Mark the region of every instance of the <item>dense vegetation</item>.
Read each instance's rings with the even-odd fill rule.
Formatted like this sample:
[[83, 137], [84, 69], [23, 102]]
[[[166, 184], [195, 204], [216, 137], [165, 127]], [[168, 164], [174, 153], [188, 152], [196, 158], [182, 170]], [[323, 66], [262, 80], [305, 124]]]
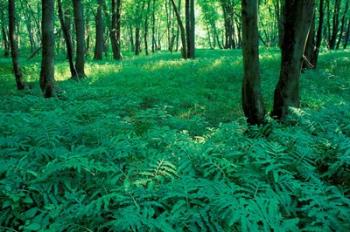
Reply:
[[0, 66], [0, 231], [261, 231], [350, 231], [350, 54], [347, 46], [350, 39], [350, 0], [268, 0], [61, 0], [0, 0], [1, 49]]
[[[248, 127], [241, 113], [239, 95], [242, 65], [238, 51], [199, 51], [197, 60], [188, 62], [178, 59], [177, 55], [161, 54], [152, 57], [128, 58], [121, 64], [110, 62], [89, 62], [87, 68], [90, 78], [77, 83], [67, 79], [67, 67], [60, 62], [56, 75], [61, 80], [58, 84], [64, 91], [60, 99], [45, 100], [37, 86], [23, 93], [14, 91], [9, 60], [1, 60], [1, 88], [0, 195], [2, 212], [0, 220], [3, 229], [15, 228], [28, 231], [48, 230], [55, 231], [102, 231], [107, 228], [117, 231], [139, 230], [184, 231], [252, 231], [261, 230], [290, 231], [294, 230], [319, 231], [347, 231], [350, 227], [350, 182], [350, 90], [348, 51], [321, 55], [320, 71], [307, 71], [302, 78], [303, 110], [295, 109], [293, 115], [285, 125], [271, 121], [263, 127]], [[272, 49], [262, 52], [262, 84], [266, 94], [265, 98], [270, 100], [278, 71], [279, 54]], [[24, 73], [36, 81], [39, 66], [34, 61], [24, 66]]]

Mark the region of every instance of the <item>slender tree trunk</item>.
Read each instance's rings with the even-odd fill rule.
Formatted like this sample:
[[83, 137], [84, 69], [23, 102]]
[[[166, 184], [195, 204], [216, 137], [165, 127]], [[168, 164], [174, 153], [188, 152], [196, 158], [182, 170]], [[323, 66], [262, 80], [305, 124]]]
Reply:
[[337, 37], [339, 30], [339, 15], [341, 3], [341, 0], [335, 0], [334, 10], [333, 15], [333, 24], [332, 31], [330, 39], [329, 44], [330, 49], [333, 50], [336, 48], [336, 43]]
[[64, 10], [63, 12], [62, 0], [58, 0], [58, 14], [63, 35], [66, 47], [67, 56], [69, 63], [71, 77], [75, 77], [79, 76], [75, 67], [74, 60], [73, 62], [74, 57], [73, 50], [73, 46], [71, 34], [70, 29], [70, 21], [68, 13], [65, 14]]
[[55, 46], [54, 37], [54, 0], [42, 0], [42, 42], [42, 58], [40, 78], [40, 86], [45, 98], [49, 98], [54, 96], [54, 50]]
[[105, 31], [103, 16], [103, 10], [104, 0], [97, 0], [98, 4], [97, 11], [95, 19], [96, 25], [96, 37], [95, 46], [94, 59], [97, 60], [102, 60], [103, 56], [104, 46], [104, 29]]
[[349, 0], [346, 0], [345, 6], [344, 7], [344, 11], [342, 16], [341, 23], [340, 32], [338, 40], [336, 47], [336, 49], [339, 49], [341, 41], [344, 39], [344, 36], [346, 33], [345, 29], [346, 25], [345, 26], [346, 22], [346, 18], [349, 7]]
[[350, 20], [349, 18], [348, 23], [347, 30], [345, 36], [343, 48], [345, 49], [347, 48], [350, 37]]
[[110, 34], [112, 47], [113, 57], [116, 60], [122, 60], [121, 47], [121, 8], [122, 0], [112, 0], [112, 18]]
[[1, 13], [1, 27], [2, 41], [4, 52], [4, 57], [8, 57], [10, 53], [10, 47], [7, 32], [5, 18], [5, 6], [1, 5], [1, 10], [0, 15]]
[[18, 58], [18, 52], [17, 37], [15, 33], [16, 29], [15, 24], [16, 26], [16, 15], [15, 17], [16, 11], [15, 4], [15, 0], [9, 0], [8, 4], [9, 22], [9, 38], [11, 50], [11, 54], [13, 67], [13, 70], [15, 77], [17, 88], [19, 90], [25, 89], [25, 85], [23, 79], [23, 75], [19, 65]]
[[152, 0], [152, 46], [151, 50], [152, 48], [152, 53], [155, 53], [156, 47], [156, 43], [155, 32], [156, 24], [155, 9], [156, 11], [155, 6], [155, 0]]
[[280, 78], [275, 90], [273, 111], [272, 116], [278, 119], [284, 119], [288, 114], [289, 107], [300, 107], [300, 93], [299, 86], [302, 64], [305, 47], [313, 16], [314, 8], [314, 0], [301, 0], [299, 1], [286, 1], [284, 8], [284, 34], [282, 44], [282, 57]]
[[194, 0], [186, 0], [185, 2], [186, 26], [186, 32], [187, 38], [186, 36], [187, 42], [187, 58], [194, 59], [195, 57], [195, 19], [194, 4]]
[[264, 121], [265, 111], [261, 93], [260, 80], [259, 56], [258, 43], [259, 39], [258, 28], [258, 0], [242, 0], [242, 15], [243, 45], [244, 77], [242, 91], [242, 103], [244, 112], [247, 119], [248, 123], [253, 124], [262, 124]]
[[139, 26], [138, 25], [135, 29], [135, 54], [136, 56], [140, 54], [141, 50], [141, 43], [140, 32], [141, 30]]
[[86, 16], [84, 16], [85, 22], [85, 34], [84, 32], [85, 36], [85, 44], [84, 55], [87, 56], [89, 52], [90, 48], [91, 35], [90, 30], [90, 13], [88, 11], [91, 9], [88, 9]]
[[186, 37], [186, 33], [185, 28], [181, 19], [181, 16], [179, 11], [174, 0], [171, 0], [172, 5], [176, 15], [176, 20], [177, 18], [178, 25], [180, 29], [180, 33], [182, 46], [182, 57], [185, 59], [187, 59], [187, 48]]
[[318, 62], [319, 53], [322, 41], [323, 36], [324, 18], [324, 0], [320, 0], [319, 7], [319, 20], [317, 32], [316, 37], [315, 48], [314, 53], [312, 57], [311, 63], [312, 63], [315, 69], [316, 69]]
[[85, 64], [85, 54], [86, 50], [85, 35], [84, 15], [84, 11], [82, 1], [84, 0], [73, 0], [73, 4], [74, 18], [76, 33], [76, 63], [75, 65], [78, 76], [74, 76], [73, 79], [78, 79], [86, 77], [84, 68]]
[[151, 1], [149, 0], [148, 0], [146, 8], [146, 12], [144, 26], [144, 42], [145, 54], [148, 55], [149, 55], [148, 44], [148, 27], [149, 29], [148, 20], [149, 16], [150, 8]]
[[315, 38], [315, 20], [315, 15], [314, 15], [311, 26], [309, 32], [308, 36], [304, 53], [304, 56], [303, 69], [312, 69], [314, 68], [314, 64], [311, 62], [314, 60], [313, 55], [315, 54], [314, 52], [316, 48], [315, 43], [316, 43]]

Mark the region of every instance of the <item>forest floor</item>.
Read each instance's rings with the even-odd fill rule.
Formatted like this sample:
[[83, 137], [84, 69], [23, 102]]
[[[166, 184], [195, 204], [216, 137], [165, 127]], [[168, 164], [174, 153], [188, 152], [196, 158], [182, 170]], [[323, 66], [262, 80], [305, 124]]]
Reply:
[[[272, 120], [264, 127], [247, 127], [241, 108], [242, 59], [240, 51], [198, 50], [198, 59], [191, 61], [180, 60], [179, 54], [162, 53], [146, 57], [126, 57], [123, 62], [104, 61], [100, 62], [89, 61], [86, 65], [87, 78], [78, 82], [69, 80], [69, 71], [66, 61], [56, 61], [56, 83], [62, 91], [60, 99], [43, 99], [38, 86], [39, 60], [22, 61], [24, 75], [34, 88], [21, 92], [16, 91], [10, 59], [0, 58], [0, 210], [0, 230], [53, 231], [103, 231], [107, 228], [116, 231], [265, 231], [320, 230], [350, 231], [350, 197], [350, 51], [326, 53], [321, 55], [319, 67], [316, 71], [306, 71], [301, 78], [302, 109], [294, 109], [289, 120], [283, 125]], [[279, 76], [279, 51], [272, 49], [261, 51], [261, 74], [263, 94], [267, 108], [271, 109], [274, 88]]]

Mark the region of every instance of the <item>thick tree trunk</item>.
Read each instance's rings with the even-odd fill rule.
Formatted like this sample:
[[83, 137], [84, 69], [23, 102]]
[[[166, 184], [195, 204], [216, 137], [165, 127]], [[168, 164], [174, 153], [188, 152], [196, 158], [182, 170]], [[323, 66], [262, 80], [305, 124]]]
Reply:
[[96, 35], [95, 46], [94, 59], [97, 60], [102, 60], [103, 56], [104, 46], [104, 29], [105, 31], [103, 16], [103, 10], [104, 0], [97, 0], [98, 5], [95, 19], [96, 25]]
[[54, 50], [55, 46], [54, 37], [54, 0], [42, 0], [42, 22], [41, 26], [42, 30], [42, 58], [40, 78], [40, 86], [45, 98], [49, 98], [54, 96]]
[[71, 34], [70, 29], [70, 22], [69, 15], [63, 11], [62, 1], [60, 0], [58, 0], [58, 13], [61, 27], [66, 46], [67, 56], [69, 63], [71, 77], [74, 77], [79, 76], [75, 67], [74, 60], [73, 62], [74, 57], [73, 50], [73, 46]]
[[85, 36], [84, 13], [84, 11], [82, 1], [84, 0], [72, 0], [73, 2], [74, 20], [75, 24], [76, 36], [76, 63], [75, 65], [78, 76], [74, 76], [73, 79], [78, 79], [86, 77], [84, 68], [85, 64], [85, 53], [86, 49]]
[[259, 38], [258, 33], [258, 0], [242, 0], [242, 12], [243, 46], [244, 75], [242, 91], [242, 104], [245, 115], [249, 124], [262, 124], [264, 121], [265, 111], [261, 92], [260, 81], [259, 58], [258, 42]]
[[319, 20], [317, 32], [316, 37], [314, 54], [313, 54], [311, 62], [313, 64], [314, 68], [315, 69], [316, 69], [318, 62], [319, 53], [322, 41], [323, 35], [324, 14], [324, 0], [320, 0], [319, 7]]
[[282, 57], [280, 78], [275, 90], [273, 111], [272, 112], [272, 116], [278, 119], [284, 119], [288, 114], [289, 107], [300, 107], [300, 95], [299, 84], [301, 72], [304, 51], [313, 16], [314, 8], [314, 0], [301, 0], [299, 1], [286, 1], [284, 8], [284, 34], [282, 44]]
[[116, 60], [122, 60], [121, 47], [121, 39], [120, 41], [121, 33], [121, 1], [123, 0], [112, 0], [112, 17], [110, 35], [112, 47], [113, 57]]
[[16, 29], [15, 24], [16, 26], [16, 15], [15, 17], [16, 12], [15, 7], [15, 0], [9, 0], [8, 4], [9, 22], [9, 38], [11, 50], [11, 54], [13, 67], [13, 70], [15, 77], [17, 88], [19, 90], [25, 89], [25, 85], [23, 79], [23, 75], [20, 68], [18, 61], [18, 52], [17, 37], [15, 33]]

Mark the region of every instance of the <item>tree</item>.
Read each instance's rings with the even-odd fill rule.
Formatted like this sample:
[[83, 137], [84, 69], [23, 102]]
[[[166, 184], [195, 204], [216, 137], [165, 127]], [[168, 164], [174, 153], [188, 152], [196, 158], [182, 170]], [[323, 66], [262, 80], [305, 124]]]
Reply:
[[244, 112], [249, 124], [262, 124], [264, 121], [265, 111], [263, 102], [262, 97], [260, 84], [259, 61], [259, 57], [258, 42], [259, 38], [258, 33], [258, 0], [242, 0], [242, 11], [243, 53], [244, 73], [244, 77], [242, 91], [242, 103]]
[[6, 6], [4, 3], [5, 2], [1, 2], [0, 9], [0, 13], [1, 27], [2, 43], [4, 51], [4, 57], [8, 57], [10, 53], [10, 48], [6, 24], [9, 24], [5, 21], [6, 19], [5, 12], [7, 11], [5, 10]]
[[16, 15], [15, 17], [16, 11], [15, 4], [15, 0], [9, 0], [8, 3], [9, 23], [9, 39], [11, 50], [12, 63], [13, 65], [13, 70], [15, 77], [17, 88], [19, 90], [25, 89], [25, 85], [23, 79], [23, 75], [19, 65], [18, 58], [18, 52], [17, 37], [15, 32], [16, 30]]
[[58, 0], [58, 13], [62, 31], [66, 46], [67, 56], [69, 63], [70, 71], [72, 79], [73, 78], [79, 76], [76, 69], [73, 59], [74, 58], [73, 49], [73, 44], [70, 29], [70, 18], [68, 13], [65, 14], [64, 10], [63, 12], [62, 0]]
[[341, 24], [339, 36], [338, 41], [336, 47], [336, 49], [339, 49], [341, 41], [346, 37], [346, 35], [347, 31], [345, 31], [346, 27], [346, 18], [349, 8], [350, 1], [348, 0], [346, 0], [344, 8], [343, 13], [341, 20]]
[[41, 25], [42, 31], [42, 58], [40, 78], [40, 86], [45, 98], [49, 98], [54, 96], [54, 50], [55, 46], [54, 37], [54, 0], [42, 0], [42, 21]]
[[181, 20], [181, 15], [179, 10], [177, 6], [176, 5], [175, 0], [171, 0], [172, 5], [174, 10], [177, 21], [180, 31], [180, 35], [181, 39], [182, 49], [181, 54], [182, 52], [182, 56], [185, 60], [187, 57], [187, 47], [186, 36], [186, 32], [182, 19]]
[[300, 94], [299, 85], [304, 51], [313, 16], [315, 0], [301, 0], [295, 1], [286, 1], [284, 7], [284, 21], [283, 19], [284, 32], [282, 42], [282, 55], [280, 77], [274, 93], [274, 102], [272, 116], [278, 119], [284, 119], [288, 114], [289, 107], [300, 107]]
[[195, 57], [195, 15], [194, 4], [194, 0], [185, 0], [185, 5], [186, 25], [186, 29], [187, 49], [187, 58], [194, 59]]
[[116, 60], [120, 60], [122, 59], [121, 48], [121, 1], [123, 0], [112, 0], [112, 16], [110, 33], [110, 37], [112, 46], [113, 58]]
[[85, 52], [86, 48], [85, 39], [84, 10], [82, 2], [84, 0], [72, 0], [73, 2], [74, 20], [75, 24], [76, 36], [76, 63], [75, 65], [78, 76], [73, 76], [73, 79], [77, 79], [86, 77], [84, 68], [85, 64]]
[[322, 37], [323, 32], [324, 22], [324, 0], [320, 0], [319, 5], [319, 20], [317, 32], [316, 37], [314, 53], [312, 57], [311, 63], [313, 64], [314, 68], [318, 67], [317, 66], [319, 54], [319, 49], [320, 51], [323, 35]]
[[[336, 47], [337, 36], [339, 31], [339, 18], [341, 6], [341, 0], [335, 0], [334, 7], [332, 24], [332, 28], [329, 40], [329, 48], [332, 50], [334, 50]], [[329, 18], [328, 20], [330, 20]], [[329, 5], [329, 2], [328, 3]], [[329, 9], [328, 10], [329, 12]]]
[[96, 29], [95, 27], [96, 35], [95, 48], [94, 55], [94, 59], [97, 60], [102, 60], [104, 48], [104, 22], [103, 18], [102, 9], [104, 4], [104, 0], [97, 0], [98, 5], [97, 10], [96, 17], [95, 15]]
[[226, 49], [230, 49], [235, 48], [234, 35], [235, 34], [234, 27], [234, 8], [232, 0], [220, 0], [221, 7], [223, 12], [224, 19], [225, 37], [225, 43], [224, 48]]

